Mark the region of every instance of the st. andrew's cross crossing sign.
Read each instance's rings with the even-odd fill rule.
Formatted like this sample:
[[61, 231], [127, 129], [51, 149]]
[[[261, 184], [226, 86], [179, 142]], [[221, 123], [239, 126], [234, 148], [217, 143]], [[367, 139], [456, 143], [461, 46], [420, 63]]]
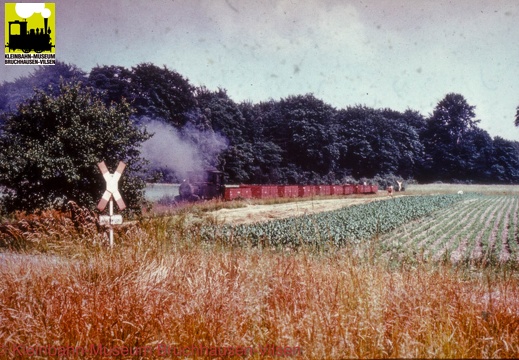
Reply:
[[120, 210], [124, 210], [126, 206], [124, 202], [118, 189], [118, 182], [126, 166], [122, 161], [120, 161], [116, 170], [113, 174], [108, 171], [107, 165], [103, 161], [97, 164], [102, 173], [107, 185], [106, 190], [97, 206], [99, 211], [103, 211], [106, 207], [112, 195]]
[[120, 161], [116, 170], [113, 174], [109, 172], [104, 161], [97, 164], [102, 173], [107, 185], [106, 190], [97, 206], [99, 211], [103, 211], [109, 203], [109, 216], [100, 216], [99, 220], [101, 225], [108, 225], [109, 229], [109, 239], [110, 245], [112, 248], [114, 243], [113, 234], [113, 225], [118, 224], [122, 224], [122, 215], [113, 215], [113, 206], [112, 195], [120, 210], [124, 210], [126, 206], [118, 190], [118, 182], [126, 165], [121, 161]]

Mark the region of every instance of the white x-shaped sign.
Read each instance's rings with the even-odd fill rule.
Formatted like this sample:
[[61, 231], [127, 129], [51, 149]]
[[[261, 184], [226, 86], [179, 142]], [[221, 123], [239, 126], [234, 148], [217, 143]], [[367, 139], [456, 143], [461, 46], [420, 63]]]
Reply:
[[116, 170], [112, 175], [109, 171], [104, 161], [98, 163], [99, 170], [100, 169], [107, 184], [107, 188], [97, 206], [97, 207], [101, 212], [105, 209], [108, 202], [112, 196], [116, 202], [120, 210], [124, 210], [126, 206], [124, 202], [118, 189], [118, 182], [126, 165], [122, 161], [120, 161]]

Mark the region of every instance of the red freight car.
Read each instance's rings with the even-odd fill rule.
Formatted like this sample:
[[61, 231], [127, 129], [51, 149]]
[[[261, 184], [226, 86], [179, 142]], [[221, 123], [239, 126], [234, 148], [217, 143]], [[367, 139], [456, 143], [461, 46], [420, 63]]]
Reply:
[[356, 185], [354, 188], [354, 194], [364, 194], [365, 192], [365, 185]]
[[276, 185], [242, 185], [240, 186], [245, 186], [251, 189], [252, 197], [257, 199], [274, 198], [278, 197], [278, 186]]
[[278, 193], [279, 197], [293, 198], [299, 196], [299, 186], [295, 185], [280, 185], [282, 186], [278, 186]]
[[228, 201], [238, 199], [251, 199], [252, 197], [252, 193], [250, 188], [240, 187], [236, 188], [226, 188], [224, 197], [226, 201]]
[[356, 185], [355, 188], [354, 193], [357, 194], [364, 194], [377, 193], [378, 191], [378, 186], [376, 185]]
[[305, 185], [303, 186], [299, 186], [299, 197], [307, 197], [314, 196], [316, 195], [316, 191], [315, 186], [309, 185]]
[[331, 195], [343, 195], [344, 193], [344, 187], [340, 185], [334, 185], [330, 186], [331, 191]]
[[344, 191], [344, 195], [348, 195], [353, 194], [355, 190], [355, 186], [353, 185], [347, 184], [343, 186]]
[[331, 186], [329, 185], [319, 185], [317, 186], [316, 187], [316, 194], [320, 196], [331, 195]]

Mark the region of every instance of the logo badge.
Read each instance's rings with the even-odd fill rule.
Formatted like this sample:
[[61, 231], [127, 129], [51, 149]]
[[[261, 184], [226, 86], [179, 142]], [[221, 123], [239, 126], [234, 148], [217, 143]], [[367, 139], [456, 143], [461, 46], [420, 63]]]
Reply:
[[5, 3], [5, 65], [55, 65], [55, 54], [56, 47], [55, 42], [56, 37], [55, 18], [55, 3]]

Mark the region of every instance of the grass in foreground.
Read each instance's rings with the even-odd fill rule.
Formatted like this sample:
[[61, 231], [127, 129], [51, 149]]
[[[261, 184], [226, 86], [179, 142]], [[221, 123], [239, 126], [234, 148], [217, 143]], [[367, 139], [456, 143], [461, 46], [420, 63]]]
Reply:
[[162, 357], [166, 345], [171, 350], [195, 346], [214, 347], [249, 347], [255, 350], [251, 358], [264, 358], [260, 352], [273, 346], [288, 347], [300, 358], [395, 357], [458, 358], [515, 357], [519, 355], [519, 281], [515, 270], [508, 266], [480, 268], [454, 267], [448, 264], [404, 263], [396, 267], [377, 257], [374, 244], [367, 242], [365, 246], [336, 248], [325, 252], [303, 247], [296, 251], [256, 247], [231, 247], [221, 243], [200, 242], [183, 237], [189, 222], [182, 216], [147, 219], [116, 234], [117, 246], [111, 250], [101, 243], [102, 237], [89, 242], [88, 236], [62, 222], [39, 229], [28, 246], [19, 254], [0, 254], [0, 341], [6, 358], [12, 358], [10, 351], [38, 345], [67, 346], [77, 347], [101, 344], [108, 349], [152, 349], [149, 357]]

